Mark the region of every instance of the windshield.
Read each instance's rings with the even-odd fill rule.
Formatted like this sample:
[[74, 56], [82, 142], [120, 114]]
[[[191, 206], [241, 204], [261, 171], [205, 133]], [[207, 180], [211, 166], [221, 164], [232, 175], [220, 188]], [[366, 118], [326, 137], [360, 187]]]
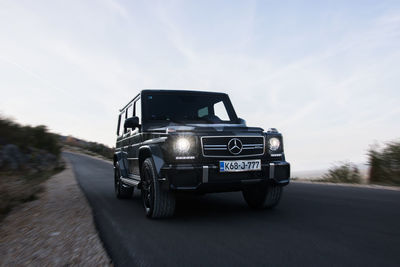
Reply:
[[215, 93], [187, 93], [171, 92], [167, 93], [159, 92], [145, 94], [144, 107], [145, 112], [144, 117], [147, 122], [159, 122], [163, 121], [170, 122], [181, 123], [185, 122], [213, 124], [224, 123], [235, 123], [237, 119], [235, 112], [227, 95]]

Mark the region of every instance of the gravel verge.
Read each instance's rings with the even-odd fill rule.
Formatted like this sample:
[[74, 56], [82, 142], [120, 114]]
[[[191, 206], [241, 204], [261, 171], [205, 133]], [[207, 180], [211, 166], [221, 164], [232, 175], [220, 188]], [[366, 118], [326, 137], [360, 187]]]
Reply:
[[76, 182], [71, 165], [67, 162], [65, 170], [54, 176], [44, 183], [44, 191], [37, 200], [22, 204], [12, 211], [8, 215], [0, 224], [0, 266], [63, 266], [72, 265], [95, 266], [111, 266], [110, 260], [107, 255], [99, 238], [93, 222], [92, 211], [85, 197]]
[[400, 191], [400, 187], [398, 186], [388, 186], [384, 185], [368, 184], [360, 184], [342, 183], [338, 183], [314, 181], [297, 179], [296, 180], [292, 180], [289, 182], [294, 183], [302, 183], [315, 184], [328, 185], [335, 186], [354, 187], [363, 188], [378, 189], [385, 190]]

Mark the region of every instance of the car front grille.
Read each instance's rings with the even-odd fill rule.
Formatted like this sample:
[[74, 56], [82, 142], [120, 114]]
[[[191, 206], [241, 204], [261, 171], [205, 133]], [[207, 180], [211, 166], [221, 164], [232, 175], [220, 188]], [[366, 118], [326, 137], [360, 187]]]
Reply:
[[207, 136], [201, 138], [203, 157], [226, 157], [230, 158], [239, 157], [244, 157], [262, 155], [264, 154], [265, 146], [265, 140], [263, 136]]

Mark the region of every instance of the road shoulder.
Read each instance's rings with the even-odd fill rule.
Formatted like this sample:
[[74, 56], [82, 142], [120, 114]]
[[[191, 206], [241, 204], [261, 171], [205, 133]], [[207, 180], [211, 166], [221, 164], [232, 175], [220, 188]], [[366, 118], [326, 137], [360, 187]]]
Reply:
[[14, 210], [0, 223], [0, 244], [1, 266], [29, 265], [40, 266], [44, 265], [57, 266], [61, 265], [110, 266], [110, 261], [99, 238], [93, 222], [92, 211], [75, 178], [71, 165], [67, 162], [65, 170], [46, 181], [44, 185], [45, 190], [37, 200], [25, 203]]
[[297, 179], [295, 180], [291, 180], [291, 183], [295, 183], [314, 184], [324, 185], [333, 186], [354, 187], [361, 188], [378, 189], [385, 190], [400, 191], [400, 187], [398, 186], [390, 186], [371, 184], [361, 184], [341, 183], [321, 182]]

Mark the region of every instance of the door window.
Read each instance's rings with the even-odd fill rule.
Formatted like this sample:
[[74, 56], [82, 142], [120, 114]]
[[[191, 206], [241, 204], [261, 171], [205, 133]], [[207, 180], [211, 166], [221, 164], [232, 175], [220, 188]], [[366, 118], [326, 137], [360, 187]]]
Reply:
[[198, 110], [198, 117], [200, 118], [208, 116], [209, 112], [208, 111], [208, 107], [205, 107]]
[[138, 99], [135, 103], [135, 111], [134, 116], [138, 117], [139, 119], [139, 124], [141, 124], [142, 112], [141, 103], [141, 99]]

